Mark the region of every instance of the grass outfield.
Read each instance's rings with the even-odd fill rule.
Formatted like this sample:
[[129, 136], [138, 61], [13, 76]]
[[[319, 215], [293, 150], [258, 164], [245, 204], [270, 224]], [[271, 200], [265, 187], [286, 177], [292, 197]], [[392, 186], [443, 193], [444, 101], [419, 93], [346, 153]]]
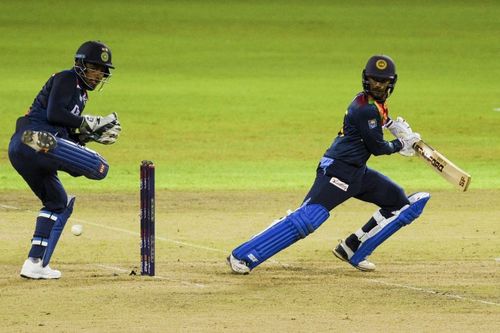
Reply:
[[[361, 1], [348, 5], [343, 2], [258, 1], [250, 3], [243, 1], [224, 2], [208, 1], [131, 3], [125, 6], [115, 1], [86, 2], [86, 7], [70, 0], [60, 9], [48, 2], [23, 1], [2, 4], [0, 33], [4, 79], [0, 83], [0, 109], [2, 120], [0, 147], [4, 153], [16, 118], [24, 112], [51, 73], [71, 66], [72, 58], [81, 41], [100, 38], [111, 46], [117, 69], [109, 86], [101, 93], [92, 93], [85, 112], [91, 114], [119, 113], [123, 127], [122, 138], [112, 147], [90, 146], [103, 154], [112, 165], [108, 180], [100, 183], [78, 180], [65, 180], [66, 186], [98, 191], [113, 189], [131, 190], [136, 188], [138, 163], [142, 159], [153, 159], [158, 165], [158, 187], [177, 190], [246, 189], [304, 189], [309, 186], [315, 165], [340, 128], [345, 109], [360, 87], [360, 73], [368, 57], [379, 52], [390, 54], [398, 66], [399, 81], [390, 102], [392, 115], [403, 115], [426, 140], [473, 176], [472, 188], [500, 188], [500, 118], [497, 80], [500, 70], [497, 66], [500, 4], [494, 1], [461, 2], [451, 1], [419, 1], [403, 5], [397, 1]], [[448, 185], [418, 161], [393, 156], [371, 159], [370, 165], [386, 173], [404, 186], [414, 188], [449, 189]], [[0, 176], [3, 189], [25, 189], [2, 153]]]
[[[0, 324], [3, 332], [62, 331], [116, 332], [133, 331], [210, 332], [231, 331], [365, 331], [388, 332], [415, 331], [495, 331], [500, 323], [500, 296], [498, 292], [500, 191], [500, 100], [498, 96], [500, 13], [499, 1], [358, 1], [348, 4], [344, 1], [85, 1], [30, 1], [1, 1], [0, 21], [0, 252], [4, 254], [0, 260]], [[379, 270], [365, 275], [336, 260], [329, 251], [335, 242], [360, 226], [376, 208], [354, 200], [339, 206], [321, 229], [244, 277], [230, 274], [223, 260], [231, 249], [299, 203], [312, 181], [316, 164], [341, 127], [345, 109], [361, 86], [361, 71], [368, 57], [375, 53], [388, 53], [396, 62], [399, 79], [389, 103], [392, 116], [403, 115], [423, 139], [473, 176], [469, 192], [459, 193], [418, 159], [395, 155], [370, 158], [369, 165], [394, 179], [408, 191], [427, 190], [434, 195], [420, 220], [397, 233], [372, 256]], [[83, 236], [75, 237], [65, 230], [51, 265], [64, 273], [60, 281], [26, 281], [17, 276], [26, 255], [39, 203], [8, 162], [7, 148], [16, 118], [24, 113], [51, 73], [70, 67], [78, 45], [88, 39], [99, 39], [110, 45], [116, 70], [104, 91], [92, 93], [84, 113], [102, 115], [117, 111], [124, 131], [115, 146], [90, 145], [112, 165], [107, 179], [100, 182], [60, 175], [69, 193], [78, 195], [71, 223], [84, 224]], [[138, 266], [138, 190], [139, 164], [142, 159], [153, 159], [157, 166], [157, 279], [127, 275]]]

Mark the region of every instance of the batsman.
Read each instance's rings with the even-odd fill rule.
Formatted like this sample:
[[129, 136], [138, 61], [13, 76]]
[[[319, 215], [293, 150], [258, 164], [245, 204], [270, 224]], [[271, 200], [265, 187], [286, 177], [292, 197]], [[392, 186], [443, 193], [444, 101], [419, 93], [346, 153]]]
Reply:
[[[393, 91], [397, 80], [396, 67], [394, 62], [388, 55], [375, 55], [370, 57], [362, 73], [362, 83], [363, 91], [356, 95], [346, 111], [341, 130], [318, 164], [315, 181], [298, 209], [286, 216], [276, 221], [263, 231], [234, 249], [226, 260], [234, 273], [246, 274], [272, 256], [318, 229], [328, 219], [331, 210], [350, 198], [354, 198], [374, 204], [379, 207], [363, 226], [340, 242], [333, 250], [334, 256], [362, 271], [375, 271], [376, 265], [368, 260], [368, 256], [381, 244], [402, 227], [408, 225], [420, 215], [430, 197], [429, 193], [421, 192], [407, 196], [401, 187], [379, 172], [369, 168], [366, 164], [371, 155], [387, 155], [399, 152], [402, 156], [413, 156], [415, 152], [412, 145], [420, 140], [420, 135], [412, 131], [408, 123], [400, 117], [394, 120], [390, 119], [386, 101]], [[397, 138], [387, 142], [383, 136], [383, 128], [387, 129]]]
[[113, 144], [120, 134], [121, 128], [116, 112], [104, 117], [96, 116], [82, 115], [88, 99], [88, 92], [97, 88], [101, 89], [111, 76], [110, 70], [114, 68], [110, 49], [104, 44], [98, 41], [87, 41], [78, 48], [73, 67], [52, 75], [45, 84], [34, 100], [26, 115], [19, 118], [16, 123], [16, 128], [9, 145], [8, 152], [11, 163], [42, 203], [42, 207], [38, 214], [28, 256], [23, 265], [20, 274], [23, 278], [40, 279], [57, 279], [61, 277], [61, 272], [50, 268], [49, 263], [64, 227], [73, 210], [75, 197], [68, 196], [58, 176], [59, 171], [65, 172], [75, 177], [84, 176], [89, 179], [100, 180], [106, 177], [109, 166], [105, 159], [96, 152], [85, 147], [86, 143], [93, 141], [103, 144]]

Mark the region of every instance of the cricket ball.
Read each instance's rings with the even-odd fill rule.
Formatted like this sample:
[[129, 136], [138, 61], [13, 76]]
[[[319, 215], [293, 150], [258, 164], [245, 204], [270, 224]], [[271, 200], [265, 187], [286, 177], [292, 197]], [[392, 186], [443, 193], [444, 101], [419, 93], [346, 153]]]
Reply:
[[83, 230], [83, 226], [79, 224], [76, 224], [72, 226], [71, 229], [72, 234], [76, 236], [80, 236], [82, 234]]

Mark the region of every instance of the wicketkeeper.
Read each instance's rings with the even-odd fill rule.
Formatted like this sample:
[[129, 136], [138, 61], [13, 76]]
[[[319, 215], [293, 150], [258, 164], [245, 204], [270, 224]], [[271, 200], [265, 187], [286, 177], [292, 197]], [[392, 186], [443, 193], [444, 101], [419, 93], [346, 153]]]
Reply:
[[106, 45], [98, 41], [89, 41], [82, 44], [77, 51], [73, 68], [56, 73], [51, 76], [36, 97], [27, 114], [17, 120], [15, 132], [9, 144], [9, 158], [13, 166], [26, 182], [34, 193], [42, 201], [42, 207], [38, 215], [29, 253], [20, 273], [22, 277], [36, 279], [60, 279], [61, 272], [50, 268], [48, 264], [64, 227], [73, 210], [75, 198], [68, 196], [58, 177], [58, 171], [64, 171], [75, 177], [84, 176], [90, 179], [100, 180], [106, 177], [108, 170], [108, 163], [99, 154], [85, 147], [85, 143], [93, 141], [103, 144], [114, 144], [122, 130], [115, 112], [105, 117], [82, 115], [88, 98], [88, 92], [102, 86], [111, 76], [110, 69], [114, 69], [112, 64], [111, 51]]
[[[372, 251], [403, 226], [409, 224], [421, 214], [430, 195], [424, 191], [407, 196], [401, 187], [379, 172], [367, 167], [366, 163], [371, 155], [387, 155], [399, 152], [404, 156], [414, 155], [413, 144], [420, 140], [420, 135], [413, 132], [408, 124], [401, 118], [390, 120], [386, 101], [394, 89], [397, 79], [395, 64], [391, 58], [385, 55], [375, 55], [369, 59], [362, 73], [362, 81], [363, 91], [355, 96], [344, 116], [343, 126], [338, 135], [319, 162], [315, 181], [300, 207], [290, 214], [273, 223], [267, 228], [233, 250], [227, 259], [229, 265], [235, 273], [245, 274], [275, 254], [315, 231], [330, 215], [330, 211], [351, 197], [374, 204], [379, 207], [365, 225], [350, 235], [333, 249], [333, 255], [362, 271], [374, 271], [376, 265], [366, 259]], [[390, 141], [383, 140], [383, 128], [388, 128], [397, 139]]]

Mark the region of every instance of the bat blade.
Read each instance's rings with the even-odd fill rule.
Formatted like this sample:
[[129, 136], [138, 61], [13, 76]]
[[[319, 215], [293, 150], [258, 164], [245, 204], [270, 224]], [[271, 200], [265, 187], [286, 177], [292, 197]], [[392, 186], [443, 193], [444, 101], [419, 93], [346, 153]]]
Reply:
[[466, 191], [471, 181], [471, 177], [468, 173], [461, 169], [432, 147], [421, 140], [414, 144], [413, 148], [415, 149], [417, 155], [429, 165], [432, 169], [446, 180], [462, 191]]

